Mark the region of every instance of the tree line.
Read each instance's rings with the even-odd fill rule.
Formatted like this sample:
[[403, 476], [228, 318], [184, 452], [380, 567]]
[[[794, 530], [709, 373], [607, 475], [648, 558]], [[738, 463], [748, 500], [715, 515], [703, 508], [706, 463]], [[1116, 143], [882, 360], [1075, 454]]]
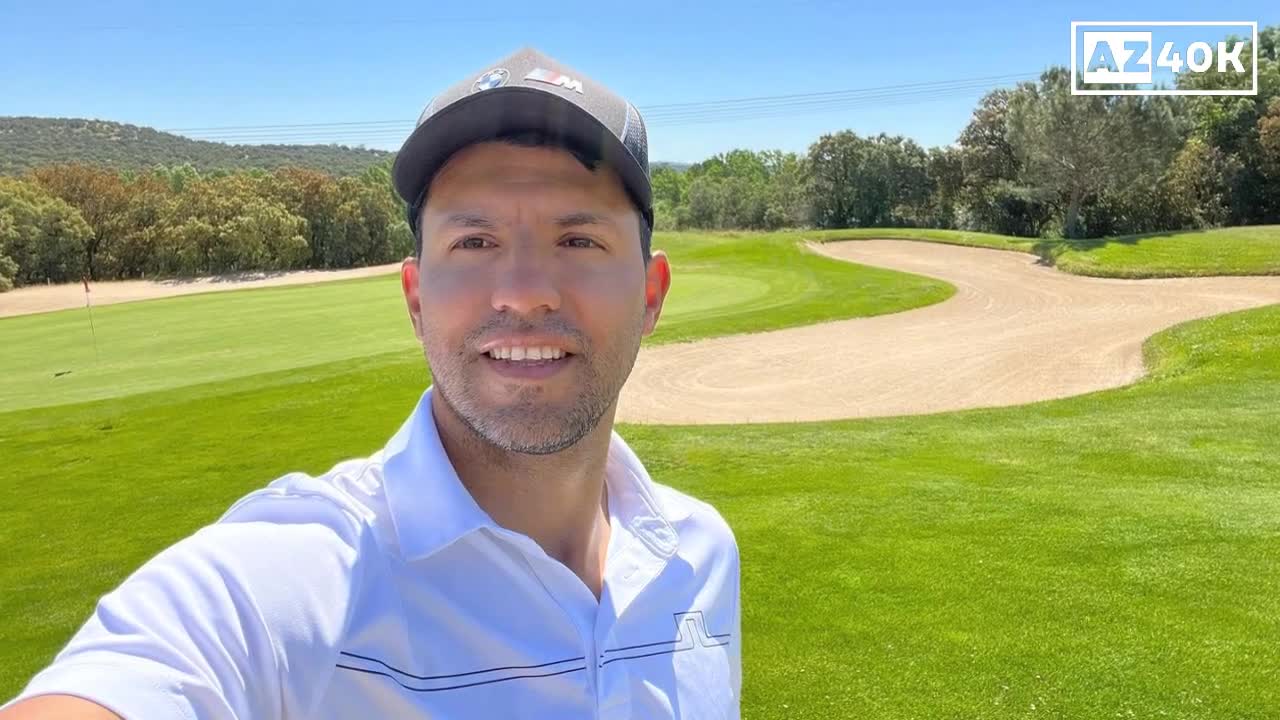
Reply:
[[[1258, 46], [1246, 45], [1242, 58], [1258, 58], [1258, 94], [1251, 96], [1072, 96], [1068, 69], [1050, 67], [1037, 81], [994, 90], [983, 97], [954, 145], [926, 148], [905, 137], [883, 134], [865, 137], [848, 130], [822, 136], [804, 152], [734, 150], [682, 169], [656, 163], [652, 172], [657, 229], [752, 229], [911, 226], [963, 229], [1032, 237], [1090, 237], [1214, 226], [1280, 222], [1280, 25], [1260, 31]], [[88, 164], [49, 164], [0, 181], [0, 290], [36, 283], [199, 275], [241, 271], [352, 267], [393, 261], [412, 253], [413, 240], [389, 178], [390, 155], [346, 178], [307, 168], [200, 170], [188, 164], [133, 171]], [[1211, 71], [1202, 75], [1180, 74], [1179, 87], [1209, 89], [1239, 86], [1241, 80]]]
[[401, 202], [392, 189], [387, 162], [352, 177], [335, 177], [322, 171], [298, 168], [201, 173], [188, 165], [125, 173], [81, 163], [40, 167], [19, 178], [0, 178], [0, 290], [34, 283], [129, 279], [163, 276], [192, 276], [256, 270], [349, 268], [396, 261], [413, 252], [413, 241]]
[[[660, 167], [652, 173], [659, 229], [775, 229], [800, 226], [828, 228], [894, 226], [953, 228], [1025, 236], [1089, 237], [1212, 226], [1280, 222], [1280, 25], [1261, 30], [1257, 49], [1248, 43], [1241, 57], [1258, 59], [1258, 93], [1254, 96], [1072, 96], [1068, 68], [1049, 68], [1038, 80], [992, 91], [983, 97], [954, 145], [926, 148], [903, 136], [883, 134], [866, 137], [847, 130], [823, 136], [804, 153], [737, 150], [715, 156], [680, 173]], [[1177, 87], [1188, 89], [1246, 88], [1249, 81], [1212, 71], [1203, 75], [1180, 74]]]

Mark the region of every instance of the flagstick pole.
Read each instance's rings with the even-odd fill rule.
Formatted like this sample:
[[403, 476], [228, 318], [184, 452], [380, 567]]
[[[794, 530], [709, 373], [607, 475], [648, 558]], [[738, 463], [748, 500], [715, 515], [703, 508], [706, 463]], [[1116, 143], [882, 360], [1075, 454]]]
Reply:
[[84, 283], [86, 298], [86, 305], [88, 312], [95, 353], [95, 362], [100, 363], [100, 356], [98, 346], [96, 339], [96, 331], [93, 320], [89, 286], [86, 277]]

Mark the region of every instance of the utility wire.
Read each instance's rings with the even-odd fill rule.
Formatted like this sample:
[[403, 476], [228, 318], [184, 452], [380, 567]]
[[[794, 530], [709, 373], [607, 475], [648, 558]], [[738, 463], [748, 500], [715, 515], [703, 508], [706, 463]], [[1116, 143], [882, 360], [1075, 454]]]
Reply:
[[[876, 105], [912, 104], [962, 96], [996, 83], [1032, 79], [1037, 74], [1023, 73], [952, 80], [902, 84], [857, 89], [643, 106], [640, 110], [648, 125], [665, 127], [713, 122], [749, 120], [819, 112], [827, 112]], [[236, 143], [288, 143], [306, 140], [347, 139], [385, 140], [406, 137], [413, 128], [412, 123], [401, 120], [200, 127], [168, 129], [164, 132], [187, 134], [196, 139]]]
[[[865, 88], [650, 105], [639, 108], [648, 127], [672, 127], [764, 119], [852, 110], [860, 108], [911, 105], [965, 96], [995, 85], [1036, 78], [1039, 73], [1021, 73], [969, 78], [897, 84]], [[191, 139], [233, 144], [337, 144], [352, 145], [400, 142], [413, 131], [413, 123], [405, 120], [376, 120], [370, 121], [212, 126], [166, 129], [161, 131], [183, 135]], [[0, 137], [0, 145], [11, 139]]]
[[[671, 127], [787, 117], [806, 114], [842, 111], [870, 107], [889, 107], [924, 103], [970, 95], [977, 86], [959, 86], [927, 93], [903, 93], [885, 94], [850, 100], [813, 102], [798, 106], [794, 105], [752, 108], [746, 111], [740, 110], [662, 115], [645, 118], [648, 127]], [[202, 135], [198, 139], [209, 141], [250, 144], [289, 144], [309, 141], [322, 143], [330, 141], [369, 142], [403, 140], [414, 129], [411, 123], [401, 123], [400, 127], [358, 128], [330, 130], [325, 129], [272, 131], [224, 132], [217, 135]]]

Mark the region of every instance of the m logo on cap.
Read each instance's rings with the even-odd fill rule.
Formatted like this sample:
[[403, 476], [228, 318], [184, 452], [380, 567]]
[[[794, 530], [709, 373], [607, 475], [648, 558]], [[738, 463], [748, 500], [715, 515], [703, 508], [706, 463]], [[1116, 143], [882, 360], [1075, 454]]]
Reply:
[[563, 74], [540, 68], [538, 68], [528, 73], [524, 79], [537, 81], [559, 86], [565, 89], [575, 91], [580, 94], [584, 94], [582, 82], [569, 76]]

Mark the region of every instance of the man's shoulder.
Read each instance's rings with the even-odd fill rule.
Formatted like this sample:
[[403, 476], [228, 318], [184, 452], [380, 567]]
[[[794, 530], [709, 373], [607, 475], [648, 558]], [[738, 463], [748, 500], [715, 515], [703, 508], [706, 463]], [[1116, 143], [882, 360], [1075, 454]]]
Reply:
[[366, 457], [346, 459], [335, 464], [327, 471], [317, 475], [296, 471], [278, 477], [265, 486], [240, 498], [222, 516], [216, 524], [249, 523], [265, 523], [280, 526], [318, 524], [326, 526], [345, 538], [353, 539], [370, 532], [380, 541], [384, 541], [389, 527], [384, 484], [382, 451], [378, 451]]
[[681, 543], [694, 542], [717, 550], [730, 552], [734, 558], [737, 554], [737, 543], [732, 529], [719, 510], [709, 503], [656, 481], [650, 481], [653, 492], [662, 506], [663, 511], [680, 536]]

